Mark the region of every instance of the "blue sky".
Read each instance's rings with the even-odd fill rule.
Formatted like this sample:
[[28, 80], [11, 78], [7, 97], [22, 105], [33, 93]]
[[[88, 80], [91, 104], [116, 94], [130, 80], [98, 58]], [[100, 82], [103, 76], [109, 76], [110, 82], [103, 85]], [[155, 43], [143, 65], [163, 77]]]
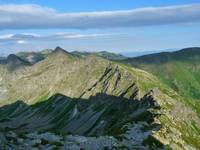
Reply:
[[139, 51], [148, 51], [166, 49], [177, 49], [187, 47], [200, 46], [199, 38], [200, 32], [200, 4], [199, 0], [167, 0], [163, 1], [159, 0], [103, 0], [81, 0], [67, 1], [61, 0], [57, 1], [53, 0], [11, 0], [0, 0], [0, 53], [14, 53], [18, 51], [33, 51], [60, 46], [70, 51], [74, 50], [87, 51], [98, 51], [105, 50], [119, 53], [123, 53]]
[[112, 10], [129, 9], [146, 7], [153, 6], [163, 6], [178, 5], [195, 3], [199, 3], [199, 0], [150, 0], [152, 1], [148, 0], [58, 0], [60, 1], [52, 0], [0, 0], [0, 4], [6, 4], [10, 3], [15, 4], [37, 4], [43, 6], [50, 7], [62, 12], [71, 12], [90, 11], [99, 11]]

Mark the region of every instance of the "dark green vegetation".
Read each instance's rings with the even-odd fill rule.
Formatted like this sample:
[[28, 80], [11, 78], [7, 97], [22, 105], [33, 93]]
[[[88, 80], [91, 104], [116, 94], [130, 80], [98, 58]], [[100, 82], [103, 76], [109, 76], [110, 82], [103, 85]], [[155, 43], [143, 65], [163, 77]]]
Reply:
[[148, 55], [124, 60], [123, 62], [135, 67], [145, 70], [155, 75], [161, 79], [162, 81], [168, 85], [178, 93], [185, 98], [186, 101], [193, 106], [200, 115], [200, 48], [187, 48], [179, 51], [173, 52], [166, 52], [155, 54]]
[[[192, 49], [190, 53], [187, 49], [179, 52], [159, 54], [123, 60], [119, 62], [110, 61], [93, 54], [89, 55], [65, 52], [62, 48], [57, 47], [54, 51], [48, 51], [41, 60], [30, 64], [23, 53], [24, 58], [16, 57], [19, 65], [10, 68], [7, 61], [0, 64], [0, 103], [2, 107], [0, 109], [0, 138], [4, 140], [4, 145], [10, 146], [14, 149], [21, 146], [21, 149], [27, 149], [26, 145], [36, 147], [40, 149], [45, 149], [48, 144], [57, 148], [65, 146], [69, 147], [70, 142], [76, 148], [84, 147], [85, 149], [97, 149], [98, 145], [120, 149], [124, 148], [128, 149], [156, 149], [160, 148], [185, 149], [200, 149], [200, 119], [196, 111], [198, 107], [197, 102], [199, 90], [198, 58], [196, 54], [197, 48]], [[186, 90], [190, 85], [196, 88], [192, 88], [196, 94], [191, 95], [192, 92]], [[176, 77], [177, 87], [172, 86], [174, 76]], [[152, 72], [151, 73], [128, 66], [130, 65]], [[90, 143], [95, 143], [94, 148]], [[104, 142], [110, 140], [109, 144]], [[192, 66], [193, 70], [189, 70]], [[164, 56], [165, 59], [160, 59]]]

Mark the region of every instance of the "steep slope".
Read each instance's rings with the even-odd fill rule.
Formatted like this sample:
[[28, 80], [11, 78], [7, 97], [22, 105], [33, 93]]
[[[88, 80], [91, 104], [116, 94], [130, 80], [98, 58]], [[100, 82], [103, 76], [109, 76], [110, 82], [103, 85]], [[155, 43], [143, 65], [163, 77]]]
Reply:
[[82, 97], [86, 98], [97, 93], [105, 93], [118, 96], [122, 95], [125, 97], [130, 97], [132, 90], [137, 90], [135, 84], [136, 80], [121, 67], [115, 64], [105, 60], [92, 56], [85, 58], [80, 58], [73, 55], [60, 49], [55, 49], [46, 59], [36, 64], [31, 67], [27, 67], [25, 71], [17, 71], [11, 74], [5, 73], [2, 80], [7, 87], [6, 91], [8, 96], [4, 101], [10, 100], [10, 101], [18, 99], [27, 100], [31, 103], [41, 98], [46, 96], [50, 96], [56, 93], [61, 93], [68, 96], [73, 97]]
[[[166, 145], [175, 149], [191, 149], [189, 148], [199, 149], [199, 142], [200, 138], [199, 134], [200, 120], [196, 113], [188, 106], [184, 103], [183, 98], [153, 75], [142, 70], [136, 69], [125, 65], [112, 62], [93, 56], [81, 58], [67, 52], [62, 49], [58, 48], [45, 59], [32, 66], [26, 66], [23, 70], [19, 68], [13, 72], [9, 72], [5, 67], [0, 67], [1, 77], [0, 85], [2, 90], [0, 94], [1, 100], [1, 105], [11, 104], [1, 108], [1, 116], [0, 127], [4, 130], [17, 132], [21, 128], [26, 132], [40, 131], [45, 132], [45, 130], [55, 132], [54, 128], [59, 126], [65, 131], [71, 132], [79, 130], [72, 130], [68, 131], [67, 129], [72, 129], [67, 125], [74, 124], [73, 119], [69, 120], [62, 116], [76, 115], [80, 110], [79, 104], [84, 107], [87, 111], [80, 114], [77, 124], [81, 123], [81, 118], [83, 117], [86, 122], [88, 115], [99, 114], [101, 117], [101, 111], [106, 110], [114, 115], [103, 115], [104, 119], [112, 126], [112, 119], [116, 120], [113, 123], [117, 125], [117, 123], [125, 125], [123, 121], [129, 118], [133, 114], [138, 114], [142, 113], [143, 115], [136, 119], [134, 115], [132, 116], [135, 120], [133, 125], [137, 124], [141, 118], [143, 122], [147, 122], [147, 126], [156, 123], [162, 127], [157, 129], [160, 130], [151, 132], [151, 136]], [[82, 127], [89, 127], [91, 131], [93, 130], [95, 134], [89, 132], [88, 135], [109, 135], [106, 127], [95, 132], [100, 122], [91, 127], [91, 125], [99, 119], [95, 117], [86, 124]], [[149, 92], [160, 108], [159, 112], [154, 108], [154, 103], [149, 103], [149, 97], [146, 103], [145, 96]], [[153, 111], [149, 114], [160, 113], [157, 117], [153, 116], [153, 119], [148, 120], [148, 109]], [[114, 136], [115, 131], [120, 132], [119, 128], [112, 130], [110, 135]], [[10, 127], [17, 122], [20, 126]], [[82, 133], [73, 133], [82, 136], [87, 135]], [[71, 100], [75, 100], [70, 106], [70, 110], [67, 104], [71, 104]], [[63, 95], [52, 96], [59, 92]], [[95, 112], [89, 110], [95, 106]], [[21, 100], [21, 103], [15, 103], [17, 100]], [[87, 99], [94, 99], [87, 103]], [[99, 98], [98, 93], [102, 94]], [[84, 101], [84, 104], [78, 101]], [[77, 103], [77, 109], [74, 103]], [[59, 114], [58, 109], [60, 113], [63, 112], [63, 114]], [[37, 120], [38, 117], [42, 120]], [[134, 136], [134, 139], [139, 138]], [[66, 96], [71, 98], [66, 98]], [[130, 110], [128, 106], [130, 105]], [[109, 109], [114, 108], [114, 110]], [[117, 110], [115, 114], [115, 109]]]
[[[167, 84], [186, 99], [199, 113], [200, 115], [200, 101], [199, 103], [200, 95], [200, 48], [188, 48], [175, 52], [167, 52], [155, 54], [148, 55], [124, 60], [123, 63], [126, 63], [135, 67], [140, 68], [147, 71], [152, 73], [157, 76], [163, 81]], [[191, 101], [194, 100], [196, 101]]]
[[[70, 143], [64, 142], [63, 138], [69, 138], [68, 134], [72, 135], [87, 136], [99, 136], [106, 141], [108, 136], [110, 136], [110, 147], [119, 149], [122, 146], [127, 149], [139, 148], [148, 149], [151, 147], [164, 147], [162, 144], [156, 145], [158, 143], [151, 135], [153, 130], [157, 130], [161, 127], [156, 124], [151, 124], [154, 120], [155, 112], [151, 112], [150, 109], [154, 109], [159, 108], [151, 95], [147, 95], [140, 100], [135, 100], [135, 101], [104, 94], [98, 94], [89, 98], [88, 100], [84, 99], [72, 99], [63, 95], [57, 94], [48, 100], [40, 103], [29, 106], [19, 101], [13, 104], [5, 106], [0, 109], [0, 119], [1, 121], [0, 128], [6, 138], [6, 145], [11, 147], [18, 146], [19, 149], [25, 149], [27, 144], [30, 149], [30, 147], [36, 145], [36, 147], [48, 145], [46, 144], [42, 144], [42, 140], [43, 140], [38, 133], [44, 133], [51, 132], [57, 133], [56, 137], [60, 139], [56, 144], [49, 141], [50, 135], [46, 142], [55, 145], [59, 143], [60, 149], [65, 143], [69, 148]], [[27, 133], [32, 133], [33, 138], [37, 139], [36, 143], [31, 143]], [[79, 147], [89, 149], [93, 149], [89, 144], [90, 139], [85, 144]], [[101, 145], [102, 149], [106, 148], [107, 143], [102, 141]], [[25, 143], [20, 143], [17, 136], [21, 136]], [[93, 139], [93, 145], [98, 144], [98, 140]], [[11, 144], [10, 140], [15, 140], [15, 143]], [[10, 138], [10, 132], [15, 135]], [[59, 136], [58, 133], [62, 133], [63, 136]], [[78, 142], [70, 142], [75, 145]], [[152, 143], [148, 143], [151, 138]], [[122, 142], [119, 138], [124, 139]], [[12, 108], [16, 108], [14, 112]], [[94, 149], [98, 149], [98, 147], [94, 147]], [[136, 137], [135, 133], [139, 134]], [[124, 135], [127, 138], [123, 138]], [[34, 133], [35, 131], [39, 132]]]
[[26, 69], [27, 68], [31, 66], [32, 65], [28, 62], [17, 56], [13, 54], [12, 54], [8, 56], [8, 57], [1, 60], [0, 61], [0, 99], [6, 99], [8, 95], [8, 90], [10, 82], [12, 82], [12, 80], [15, 80], [18, 75], [16, 74], [20, 73], [19, 74], [23, 73]]

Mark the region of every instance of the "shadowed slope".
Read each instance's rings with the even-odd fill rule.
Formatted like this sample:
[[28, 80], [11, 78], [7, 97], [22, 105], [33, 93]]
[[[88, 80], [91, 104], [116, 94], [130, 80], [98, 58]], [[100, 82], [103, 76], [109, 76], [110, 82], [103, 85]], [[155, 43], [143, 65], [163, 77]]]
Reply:
[[0, 65], [4, 65], [9, 69], [7, 70], [13, 71], [21, 67], [30, 66], [31, 64], [27, 61], [13, 54], [9, 55], [6, 59], [0, 60]]
[[[66, 136], [68, 134], [83, 136], [112, 136], [116, 138], [122, 138], [120, 139], [131, 137], [132, 139], [126, 140], [133, 144], [135, 148], [144, 147], [148, 148], [152, 147], [156, 148], [157, 146], [162, 147], [161, 145], [156, 145], [156, 139], [150, 143], [146, 142], [152, 138], [151, 133], [154, 130], [159, 130], [160, 125], [154, 123], [154, 118], [157, 114], [156, 110], [160, 108], [154, 99], [150, 92], [140, 100], [131, 100], [119, 97], [106, 95], [107, 94], [98, 94], [89, 98], [88, 100], [84, 99], [73, 99], [60, 94], [57, 94], [45, 101], [29, 106], [24, 103], [20, 101], [14, 103], [0, 108], [0, 129], [2, 133], [6, 136], [8, 141], [7, 145], [12, 145], [9, 140], [8, 135], [10, 131], [14, 132], [18, 136], [25, 136], [29, 133], [38, 132], [42, 133], [47, 132], [61, 133]], [[132, 140], [138, 136], [138, 135], [133, 134], [137, 132], [141, 134], [136, 141]], [[133, 147], [130, 145], [124, 145], [127, 149]], [[133, 131], [131, 131], [131, 127], [135, 127]], [[146, 135], [142, 135], [142, 133], [146, 133]], [[18, 142], [15, 143], [20, 145]], [[138, 129], [135, 128], [138, 126]]]

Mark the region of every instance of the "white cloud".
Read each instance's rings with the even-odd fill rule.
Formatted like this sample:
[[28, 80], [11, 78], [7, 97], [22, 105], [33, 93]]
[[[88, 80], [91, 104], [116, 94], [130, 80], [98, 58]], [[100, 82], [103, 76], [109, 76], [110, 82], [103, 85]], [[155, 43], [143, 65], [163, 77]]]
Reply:
[[0, 29], [31, 29], [64, 28], [84, 29], [91, 28], [101, 28], [124, 27], [145, 26], [154, 25], [173, 24], [177, 23], [181, 23], [200, 22], [200, 3], [197, 4], [183, 5], [163, 7], [152, 7], [129, 10], [114, 11], [94, 12], [67, 13], [60, 13], [53, 9], [30, 4], [18, 5], [11, 4], [7, 5], [0, 5]]
[[92, 38], [96, 38], [104, 36], [108, 36], [111, 34], [84, 34], [70, 33], [66, 33], [62, 32], [64, 33], [59, 33], [48, 35], [41, 35], [33, 33], [29, 33], [15, 34], [9, 34], [1, 35], [0, 38], [0, 43], [8, 42], [12, 42], [20, 44], [25, 44], [29, 42], [27, 41], [57, 41], [64, 40], [77, 39]]
[[27, 44], [27, 41], [22, 40], [18, 40], [17, 43], [20, 44]]
[[3, 35], [0, 35], [0, 40], [3, 40], [12, 38], [13, 34], [7, 34]]
[[65, 35], [67, 34], [63, 34], [61, 37], [65, 39], [75, 39], [88, 38], [94, 38], [104, 36], [109, 36], [109, 34], [70, 34], [72, 35], [69, 34]]

